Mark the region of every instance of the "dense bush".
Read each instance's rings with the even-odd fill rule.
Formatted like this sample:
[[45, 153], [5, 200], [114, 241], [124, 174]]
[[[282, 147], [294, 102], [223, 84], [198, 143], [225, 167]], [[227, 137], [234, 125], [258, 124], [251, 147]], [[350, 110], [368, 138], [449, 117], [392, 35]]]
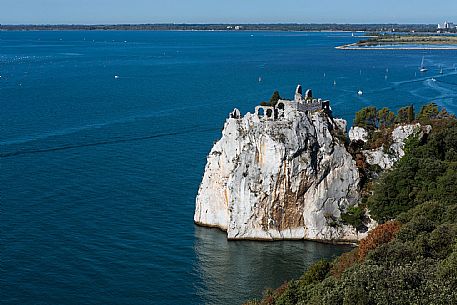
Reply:
[[274, 107], [280, 99], [282, 99], [279, 93], [279, 91], [275, 90], [277, 91], [274, 91], [269, 101], [267, 102], [261, 102], [260, 105], [263, 106], [272, 106]]
[[392, 126], [395, 122], [395, 114], [387, 108], [385, 107], [380, 110], [379, 110], [377, 115], [378, 121], [378, 127], [381, 128], [387, 128]]
[[435, 103], [431, 103], [422, 107], [420, 112], [418, 115], [418, 120], [424, 122], [424, 123], [428, 123], [431, 121], [429, 120], [435, 119], [437, 118], [439, 114], [439, 110], [437, 105]]
[[331, 274], [335, 277], [340, 277], [343, 273], [345, 271], [357, 263], [359, 259], [358, 258], [358, 249], [355, 249], [349, 252], [345, 253], [344, 253], [337, 258], [334, 262], [331, 269]]
[[[457, 180], [457, 125], [454, 118], [448, 117], [434, 118], [436, 112], [433, 107], [420, 112], [420, 118], [433, 125], [433, 132], [422, 141], [415, 139], [410, 140], [405, 155], [390, 172], [384, 173], [382, 178], [373, 189], [373, 195], [367, 200], [371, 215], [381, 222], [385, 222], [369, 233], [368, 237], [360, 242], [359, 247], [350, 252], [343, 254], [332, 262], [320, 261], [308, 269], [301, 279], [289, 282], [260, 301], [253, 301], [248, 304], [268, 304], [342, 304], [383, 304], [387, 305], [404, 304], [457, 304], [457, 188], [455, 184]], [[359, 213], [355, 210], [350, 210], [345, 221], [356, 221]]]
[[378, 118], [377, 116], [378, 114], [376, 107], [370, 106], [371, 107], [366, 107], [357, 112], [354, 121], [354, 125], [368, 129], [373, 129], [377, 128]]
[[380, 225], [370, 232], [368, 236], [360, 242], [358, 249], [358, 257], [359, 261], [363, 261], [369, 252], [377, 248], [383, 244], [385, 244], [389, 242], [393, 239], [400, 229], [401, 224], [396, 221], [392, 221]]
[[[411, 106], [404, 107], [399, 109], [397, 116], [391, 110], [386, 107], [383, 108], [378, 111], [375, 107], [371, 106], [363, 108], [356, 113], [354, 121], [355, 126], [363, 127], [369, 130], [377, 129], [378, 128], [382, 129], [391, 127], [396, 123], [400, 124], [407, 123], [412, 123], [415, 119], [414, 108], [411, 104]], [[428, 105], [434, 105], [433, 103]]]
[[364, 222], [366, 217], [365, 214], [365, 210], [364, 206], [352, 206], [348, 208], [346, 212], [341, 214], [341, 219], [343, 223], [348, 224], [359, 230], [363, 228], [364, 226]]
[[369, 137], [367, 142], [364, 146], [365, 149], [376, 149], [382, 147], [386, 150], [387, 150], [389, 149], [393, 142], [392, 133], [392, 128], [383, 128], [385, 129], [380, 129], [370, 132]]
[[443, 200], [457, 202], [457, 188], [455, 184], [457, 180], [457, 160], [455, 152], [457, 147], [457, 124], [452, 118], [448, 128], [436, 128], [424, 143], [417, 140], [408, 141], [405, 151], [408, 153], [395, 165], [394, 170], [386, 173], [374, 187], [374, 193], [368, 201], [368, 206], [372, 216], [380, 223], [395, 218], [402, 212], [406, 211], [415, 206], [430, 200]]
[[412, 106], [408, 106], [400, 108], [397, 115], [395, 119], [395, 122], [400, 124], [407, 123], [412, 123], [415, 119], [414, 107], [411, 105]]

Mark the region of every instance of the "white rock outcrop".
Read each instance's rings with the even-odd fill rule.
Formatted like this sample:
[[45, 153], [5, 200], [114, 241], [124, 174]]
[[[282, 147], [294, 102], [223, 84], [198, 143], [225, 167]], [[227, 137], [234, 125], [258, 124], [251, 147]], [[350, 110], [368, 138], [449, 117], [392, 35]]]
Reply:
[[349, 137], [351, 140], [352, 141], [358, 141], [360, 140], [364, 142], [367, 142], [368, 138], [368, 132], [364, 128], [356, 126], [352, 127], [351, 127], [349, 131]]
[[[405, 155], [404, 148], [406, 139], [412, 136], [417, 136], [421, 137], [425, 134], [431, 132], [431, 125], [422, 126], [418, 123], [414, 124], [410, 124], [397, 126], [392, 132], [392, 144], [387, 148], [383, 146], [373, 150], [363, 150], [362, 152], [366, 159], [367, 163], [380, 166], [381, 169], [390, 169], [401, 158]], [[361, 135], [365, 135], [365, 143], [369, 133], [364, 129], [360, 127], [352, 127], [349, 134], [351, 141], [361, 140]]]
[[289, 239], [305, 239], [339, 241], [351, 241], [363, 238], [367, 235], [359, 233], [353, 228], [340, 223], [340, 215], [348, 206], [356, 203], [359, 198], [358, 188], [359, 180], [359, 173], [354, 160], [339, 141], [332, 136], [330, 129], [346, 125], [340, 120], [334, 124], [323, 111], [308, 113], [297, 110], [290, 101], [280, 101], [274, 110], [264, 116], [258, 116], [258, 106], [254, 115], [249, 113], [242, 117], [231, 115], [225, 123], [221, 138], [214, 146], [208, 156], [204, 174], [197, 196], [194, 222], [200, 225], [217, 227], [226, 231], [229, 239], [259, 239], [266, 240]]

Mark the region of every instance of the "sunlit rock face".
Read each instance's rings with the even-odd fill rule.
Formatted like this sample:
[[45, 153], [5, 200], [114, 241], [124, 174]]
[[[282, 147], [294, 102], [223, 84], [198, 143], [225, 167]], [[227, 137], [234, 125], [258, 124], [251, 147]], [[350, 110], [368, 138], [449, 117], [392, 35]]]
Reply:
[[[352, 227], [344, 225], [339, 221], [340, 215], [348, 205], [356, 203], [359, 198], [358, 189], [359, 175], [355, 162], [342, 143], [332, 136], [331, 130], [347, 125], [343, 120], [331, 120], [323, 110], [316, 110], [315, 105], [306, 104], [296, 107], [297, 101], [281, 101], [275, 107], [257, 107], [255, 115], [248, 113], [242, 118], [237, 111], [232, 112], [225, 123], [221, 138], [214, 146], [209, 154], [203, 178], [197, 195], [194, 219], [197, 224], [217, 227], [226, 231], [229, 239], [263, 239], [267, 240], [288, 239], [307, 239], [337, 241], [359, 240], [367, 235], [356, 232]], [[257, 114], [262, 110], [266, 111], [264, 117]], [[302, 111], [310, 108], [314, 111]]]
[[349, 137], [351, 140], [352, 141], [360, 141], [367, 142], [368, 138], [368, 131], [363, 128], [357, 126], [353, 126], [349, 131]]
[[[372, 150], [363, 150], [362, 152], [365, 157], [367, 163], [373, 165], [377, 165], [382, 169], [390, 169], [401, 158], [405, 155], [404, 149], [406, 141], [409, 137], [414, 136], [422, 138], [424, 134], [428, 134], [431, 130], [431, 125], [422, 126], [418, 123], [414, 124], [409, 124], [397, 126], [392, 132], [392, 142], [388, 148], [383, 146]], [[367, 141], [368, 133], [364, 128], [358, 127], [352, 127], [349, 132], [350, 141], [356, 141], [361, 140], [365, 142]]]

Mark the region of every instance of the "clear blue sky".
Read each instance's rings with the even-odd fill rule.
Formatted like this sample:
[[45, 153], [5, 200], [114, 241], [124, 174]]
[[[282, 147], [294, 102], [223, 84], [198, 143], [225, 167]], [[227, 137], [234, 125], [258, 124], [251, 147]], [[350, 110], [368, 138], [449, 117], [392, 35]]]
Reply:
[[386, 23], [390, 22], [407, 23], [436, 23], [448, 20], [457, 23], [457, 0], [431, 1], [427, 0], [303, 0], [0, 0], [0, 24], [54, 24], [58, 23], [73, 24], [128, 23], [263, 23], [271, 22], [324, 23], [334, 22], [339, 23]]

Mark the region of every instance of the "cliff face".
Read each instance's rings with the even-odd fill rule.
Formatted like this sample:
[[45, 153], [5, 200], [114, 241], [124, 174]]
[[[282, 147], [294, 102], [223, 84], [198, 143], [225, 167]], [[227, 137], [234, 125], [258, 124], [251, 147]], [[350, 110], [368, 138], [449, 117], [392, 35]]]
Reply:
[[268, 108], [265, 116], [249, 113], [241, 118], [238, 111], [234, 111], [225, 123], [221, 138], [213, 147], [208, 157], [204, 175], [197, 195], [194, 219], [197, 224], [218, 227], [227, 231], [228, 239], [265, 239], [269, 240], [284, 239], [351, 240], [356, 240], [365, 236], [354, 229], [339, 222], [340, 216], [347, 206], [356, 202], [359, 198], [358, 191], [359, 175], [355, 162], [342, 143], [331, 135], [330, 129], [345, 126], [344, 120], [331, 121], [323, 111], [317, 111], [307, 114], [292, 107], [292, 102], [280, 101], [283, 110], [268, 118]]
[[[392, 143], [387, 148], [381, 147], [371, 150], [363, 150], [362, 152], [366, 159], [366, 162], [372, 165], [378, 165], [382, 170], [391, 169], [396, 162], [405, 155], [404, 151], [405, 141], [411, 136], [415, 136], [422, 138], [424, 134], [430, 133], [432, 127], [429, 125], [422, 126], [418, 123], [413, 124], [409, 124], [397, 126], [392, 132], [391, 136], [392, 138]], [[364, 128], [358, 127], [352, 127], [349, 132], [349, 137], [351, 141], [356, 141], [360, 140], [364, 142], [368, 142], [368, 133]]]

